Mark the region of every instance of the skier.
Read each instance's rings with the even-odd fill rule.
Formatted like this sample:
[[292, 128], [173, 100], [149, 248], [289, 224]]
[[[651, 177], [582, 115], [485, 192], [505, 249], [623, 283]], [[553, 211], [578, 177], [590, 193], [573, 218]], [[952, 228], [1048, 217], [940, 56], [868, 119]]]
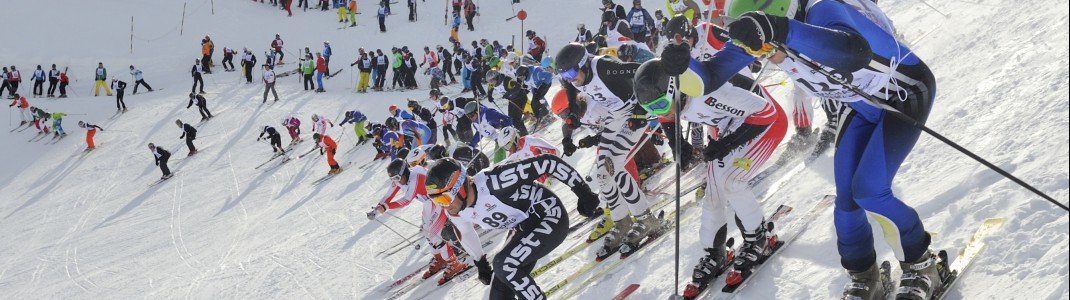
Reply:
[[411, 147], [436, 143], [436, 138], [433, 130], [423, 122], [415, 120], [402, 120], [397, 123], [397, 127], [393, 127], [390, 129], [399, 130], [406, 137], [406, 141], [411, 141]]
[[[625, 166], [629, 163], [631, 153], [639, 148], [647, 123], [645, 111], [635, 102], [632, 78], [639, 64], [625, 63], [603, 56], [592, 57], [581, 44], [572, 43], [559, 50], [555, 60], [557, 69], [567, 96], [569, 112], [563, 126], [571, 128], [563, 131], [563, 154], [570, 157], [577, 148], [572, 139], [572, 130], [583, 124], [600, 125], [598, 147], [597, 174], [601, 200], [609, 207], [611, 217], [605, 225], [595, 229], [596, 235], [605, 232], [606, 238], [596, 258], [603, 259], [619, 251], [625, 256], [636, 250], [641, 240], [662, 234], [662, 224], [649, 209], [649, 205], [644, 193], [628, 193], [624, 191], [638, 191], [640, 187], [636, 177], [627, 173]], [[581, 120], [577, 102], [581, 99], [587, 104]], [[614, 226], [606, 232], [610, 220]], [[628, 213], [635, 217], [634, 223]]]
[[430, 134], [432, 141], [437, 141], [438, 125], [434, 118], [434, 113], [433, 115], [432, 110], [424, 107], [414, 100], [410, 99], [408, 103], [408, 107], [411, 112], [415, 116], [425, 124], [431, 130], [431, 134]]
[[266, 103], [269, 90], [274, 98], [274, 102], [277, 102], [279, 99], [277, 93], [275, 89], [275, 80], [276, 82], [275, 74], [271, 66], [265, 65], [263, 75], [262, 75], [265, 86], [262, 103]]
[[156, 166], [159, 166], [163, 174], [160, 180], [165, 180], [172, 177], [173, 175], [167, 166], [167, 162], [171, 155], [171, 153], [161, 147], [157, 147], [154, 143], [149, 143], [148, 146], [154, 157]]
[[358, 139], [356, 146], [358, 146], [366, 142], [370, 137], [365, 130], [365, 122], [367, 121], [367, 117], [364, 114], [357, 110], [347, 111], [346, 110], [344, 119], [339, 123], [339, 126], [343, 126], [349, 123], [354, 123], [354, 132]]
[[[846, 103], [847, 107], [837, 138], [837, 146], [834, 158], [834, 176], [837, 189], [834, 216], [841, 265], [849, 274], [851, 281], [844, 290], [844, 297], [881, 298], [885, 293], [877, 264], [870, 225], [866, 214], [878, 221], [903, 270], [897, 297], [910, 299], [927, 298], [940, 286], [947, 271], [945, 262], [940, 261], [930, 248], [931, 239], [916, 211], [896, 196], [891, 187], [894, 175], [920, 136], [920, 130], [910, 124], [888, 116], [884, 111], [800, 61], [785, 57], [781, 61], [771, 60], [811, 95]], [[916, 54], [895, 38], [893, 26], [881, 10], [871, 3], [864, 1], [851, 2], [821, 1], [800, 6], [793, 1], [777, 1], [766, 8], [733, 1], [727, 10], [728, 16], [737, 20], [729, 25], [728, 30], [733, 43], [726, 46], [705, 64], [711, 79], [703, 80], [702, 86], [719, 87], [728, 77], [760, 57], [768, 56], [779, 46], [798, 53], [816, 62], [825, 70], [851, 83], [919, 122], [925, 122], [930, 112], [935, 94], [935, 79], [930, 69]], [[678, 74], [686, 68], [687, 60], [682, 58], [687, 46], [666, 47], [663, 58], [670, 75]]]
[[132, 65], [130, 67], [130, 74], [134, 77], [135, 81], [135, 86], [132, 94], [137, 94], [137, 90], [140, 85], [144, 85], [151, 93], [153, 90], [151, 86], [147, 84], [143, 78], [143, 73], [141, 70], [137, 69]]
[[367, 215], [369, 219], [373, 219], [389, 210], [399, 209], [409, 205], [415, 200], [422, 204], [422, 223], [421, 230], [434, 255], [422, 277], [427, 279], [440, 272], [445, 271], [442, 277], [438, 281], [440, 285], [470, 267], [457, 259], [457, 251], [449, 241], [456, 240], [456, 233], [453, 225], [449, 221], [444, 208], [431, 202], [426, 193], [425, 183], [427, 172], [423, 165], [426, 154], [414, 154], [415, 150], [408, 155], [417, 164], [408, 164], [402, 158], [394, 159], [387, 167], [387, 173], [390, 177], [391, 185], [389, 191]]
[[198, 60], [201, 66], [202, 67], [200, 71], [206, 74], [211, 74], [210, 68], [211, 56], [211, 52], [213, 45], [209, 38], [206, 36], [202, 41], [201, 48], [202, 46], [202, 58]]
[[103, 66], [102, 62], [99, 62], [97, 67], [95, 71], [95, 77], [94, 96], [99, 96], [100, 88], [104, 88], [107, 96], [112, 96], [112, 93], [105, 81], [107, 78], [107, 70]]
[[542, 154], [557, 155], [561, 152], [558, 148], [548, 141], [537, 135], [520, 135], [515, 128], [508, 128], [501, 129], [495, 142], [502, 147], [509, 155], [503, 162], [513, 162], [537, 156]]
[[283, 50], [284, 41], [281, 38], [280, 34], [277, 33], [272, 41], [270, 45], [272, 50], [278, 59], [277, 64], [284, 64], [284, 58], [285, 54]]
[[19, 84], [22, 83], [21, 74], [13, 64], [10, 68], [10, 72], [8, 72], [8, 79], [9, 97], [13, 93], [17, 92]]
[[327, 129], [336, 125], [333, 122], [327, 118], [316, 114], [312, 114], [311, 118], [313, 122], [313, 127], [312, 129], [314, 133], [317, 133], [322, 135], [325, 134]]
[[[573, 167], [556, 156], [543, 155], [516, 162], [499, 165], [495, 168], [483, 170], [469, 177], [459, 162], [451, 158], [440, 159], [428, 170], [425, 182], [426, 191], [433, 202], [445, 208], [449, 217], [458, 230], [462, 247], [475, 261], [481, 283], [491, 285], [490, 299], [513, 299], [518, 296], [528, 299], [545, 299], [541, 289], [530, 275], [537, 261], [558, 247], [566, 237], [569, 226], [569, 217], [561, 199], [545, 186], [534, 182], [539, 176], [550, 175], [569, 186], [578, 199], [578, 212], [588, 218], [598, 215], [598, 203], [597, 196]], [[473, 228], [476, 224], [487, 230], [514, 230], [502, 250], [493, 257], [493, 266], [485, 255], [478, 236]]]
[[242, 65], [244, 73], [247, 83], [252, 83], [252, 71], [257, 61], [255, 55], [246, 47], [244, 50], [244, 55], [242, 61]]
[[97, 131], [103, 131], [105, 130], [101, 127], [81, 121], [79, 121], [78, 125], [79, 127], [87, 130], [86, 137], [86, 141], [87, 147], [84, 151], [90, 151], [95, 149], [94, 137]]
[[316, 84], [313, 80], [316, 68], [316, 62], [309, 57], [301, 58], [300, 67], [303, 77], [303, 87], [305, 91], [310, 90], [316, 90]]
[[36, 107], [31, 106], [30, 111], [33, 117], [34, 126], [38, 131], [38, 135], [46, 135], [50, 133], [50, 130], [47, 123], [48, 120], [51, 116], [51, 114], [43, 110]]
[[380, 33], [381, 32], [386, 32], [385, 19], [388, 13], [384, 4], [380, 3], [379, 7], [377, 11], [377, 15], [379, 26]]
[[531, 90], [531, 97], [530, 102], [534, 115], [538, 121], [536, 124], [537, 128], [543, 128], [542, 124], [548, 124], [551, 120], [550, 115], [545, 102], [545, 97], [549, 89], [552, 85], [554, 75], [551, 68], [544, 68], [540, 66], [524, 66], [517, 69], [516, 74], [517, 80], [525, 83]]
[[30, 112], [28, 109], [30, 107], [26, 98], [20, 96], [16, 93], [14, 98], [9, 106], [10, 107], [17, 107], [19, 110], [19, 116], [21, 121], [18, 127], [20, 127], [30, 122], [32, 119]]
[[574, 42], [578, 43], [583, 44], [593, 41], [592, 34], [590, 30], [585, 28], [585, 24], [581, 23], [577, 25], [577, 30], [578, 32]]
[[205, 93], [203, 89], [204, 83], [202, 75], [203, 71], [203, 66], [200, 59], [197, 59], [191, 69], [191, 75], [193, 79], [193, 84], [190, 92], [197, 92], [198, 88], [198, 82], [200, 85], [200, 93]]
[[45, 81], [46, 77], [45, 78], [45, 73], [40, 65], [37, 65], [37, 67], [34, 71], [31, 78], [34, 82], [33, 91], [33, 97], [40, 97], [44, 95], [44, 89], [43, 85]]
[[223, 59], [221, 64], [224, 68], [225, 72], [231, 72], [235, 70], [234, 64], [233, 63], [234, 55], [237, 54], [236, 50], [226, 47], [224, 47], [223, 52]]
[[65, 69], [65, 70], [59, 74], [59, 78], [60, 84], [59, 86], [60, 94], [59, 98], [65, 98], [67, 97], [66, 92], [66, 87], [67, 87], [69, 83], [69, 79], [67, 75], [66, 68]]
[[189, 93], [189, 102], [186, 109], [188, 109], [194, 105], [198, 106], [198, 111], [202, 117], [201, 122], [203, 122], [214, 117], [211, 113], [207, 108], [207, 102], [206, 98], [202, 95], [193, 93]]
[[62, 122], [63, 118], [68, 114], [60, 112], [52, 112], [49, 117], [53, 120], [52, 126], [54, 135], [54, 139], [62, 137], [67, 135], [62, 127]]
[[372, 66], [372, 60], [365, 51], [362, 47], [358, 49], [359, 57], [356, 61], [350, 64], [350, 66], [357, 66], [359, 73], [359, 79], [356, 87], [356, 91], [360, 93], [366, 93], [369, 83], [369, 78], [371, 74]]
[[697, 25], [702, 20], [703, 16], [701, 16], [703, 10], [700, 7], [694, 0], [667, 0], [666, 2], [667, 16], [672, 16], [683, 15], [692, 26]]
[[385, 85], [387, 68], [391, 65], [391, 61], [389, 59], [381, 50], [382, 49], [377, 49], [377, 59], [376, 63], [377, 67], [377, 73], [378, 75], [376, 83], [376, 91], [382, 91]]
[[318, 133], [313, 133], [313, 139], [317, 144], [321, 155], [326, 153], [327, 157], [327, 162], [330, 168], [328, 175], [334, 175], [343, 171], [335, 159], [335, 157], [337, 146], [336, 142], [329, 136]]
[[[324, 41], [323, 44], [324, 48], [322, 52], [323, 57], [324, 61], [324, 70], [325, 76], [330, 77], [331, 72], [329, 68], [330, 58], [333, 54], [329, 41]], [[322, 84], [321, 87], [322, 89]]]
[[319, 51], [316, 54], [316, 83], [318, 87], [314, 92], [325, 92], [323, 84], [323, 77], [328, 75], [328, 71], [326, 61], [323, 55]]
[[176, 120], [176, 125], [181, 128], [183, 132], [179, 139], [184, 139], [189, 151], [188, 156], [192, 156], [198, 152], [193, 143], [196, 137], [197, 131], [195, 127], [187, 123], [184, 123], [180, 120]]
[[4, 90], [8, 90], [8, 97], [12, 99], [17, 91], [13, 90], [9, 90], [8, 68], [4, 66], [0, 72], [0, 95]]
[[289, 135], [291, 139], [290, 145], [294, 145], [302, 141], [300, 137], [300, 120], [293, 116], [291, 116], [283, 119], [282, 124], [288, 131]]
[[650, 29], [654, 27], [654, 21], [650, 14], [641, 4], [641, 0], [632, 0], [633, 6], [628, 13], [626, 19], [630, 27], [629, 28], [633, 35], [632, 39], [640, 43], [648, 44], [651, 37], [650, 33]]
[[124, 97], [124, 92], [127, 85], [125, 82], [113, 77], [111, 84], [111, 88], [115, 90], [117, 112], [126, 112], [127, 108], [123, 99]]
[[[714, 90], [704, 89], [702, 95], [686, 94], [686, 100], [667, 88], [672, 83], [659, 58], [644, 63], [635, 73], [636, 97], [647, 111], [654, 115], [670, 117], [674, 116], [673, 106], [681, 105], [679, 119], [686, 121], [710, 126], [711, 140], [703, 152], [707, 165], [706, 192], [702, 198], [703, 218], [700, 238], [706, 254], [694, 268], [692, 281], [685, 290], [684, 295], [693, 297], [706, 288], [713, 278], [724, 272], [728, 264], [725, 243], [727, 230], [726, 205], [732, 208], [743, 237], [743, 243], [733, 262], [735, 270], [747, 270], [765, 260], [775, 245], [767, 242], [776, 239], [776, 235], [768, 230], [758, 200], [750, 190], [748, 183], [780, 143], [786, 133], [787, 121], [784, 111], [764, 88], [753, 90], [754, 80], [738, 74], [728, 83]], [[700, 70], [689, 74], [701, 76], [707, 75]]]
[[[478, 147], [480, 140], [485, 137], [496, 141], [498, 131], [513, 126], [511, 120], [506, 116], [500, 112], [492, 108], [482, 105], [475, 101], [466, 104], [463, 111], [464, 115], [471, 121], [471, 126], [473, 135], [468, 145], [474, 148]], [[494, 161], [497, 162], [505, 158], [505, 151], [499, 146], [492, 152], [494, 155]]]
[[529, 41], [528, 46], [529, 48], [528, 53], [536, 62], [541, 60], [546, 47], [545, 42], [542, 38], [538, 37], [534, 31], [528, 30], [525, 34]]
[[528, 100], [528, 90], [523, 84], [497, 71], [492, 70], [487, 72], [487, 83], [492, 89], [492, 93], [497, 92], [503, 94], [502, 98], [506, 99], [509, 104], [507, 111], [514, 128], [518, 129], [520, 135], [527, 135], [528, 131], [523, 119], [524, 109]]
[[274, 127], [266, 125], [256, 140], [259, 141], [264, 138], [264, 135], [266, 135], [270, 142], [273, 152], [276, 156], [281, 155], [285, 153], [285, 149], [281, 146], [281, 136]]

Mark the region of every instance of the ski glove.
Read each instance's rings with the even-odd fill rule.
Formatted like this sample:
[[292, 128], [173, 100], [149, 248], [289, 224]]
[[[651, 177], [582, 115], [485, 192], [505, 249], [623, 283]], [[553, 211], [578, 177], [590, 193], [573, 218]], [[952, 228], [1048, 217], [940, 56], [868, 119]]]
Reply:
[[597, 145], [597, 144], [599, 140], [599, 136], [597, 135], [591, 135], [580, 139], [578, 143], [578, 147], [581, 148], [588, 148]]
[[569, 115], [564, 118], [564, 121], [565, 125], [572, 129], [576, 129], [580, 127], [581, 123], [576, 115], [570, 113]]
[[577, 203], [577, 210], [583, 217], [592, 218], [599, 216], [602, 212], [599, 205], [600, 203], [597, 193], [592, 192], [588, 186], [581, 191], [576, 191], [578, 200]]
[[367, 218], [370, 220], [374, 220], [378, 215], [378, 213], [376, 209], [372, 209], [366, 213]]
[[492, 269], [485, 255], [478, 260], [474, 263], [478, 271], [478, 280], [485, 285], [489, 285], [492, 277]]
[[764, 132], [768, 125], [754, 125], [745, 123], [730, 134], [715, 141], [706, 146], [703, 152], [705, 160], [708, 162], [722, 159], [734, 150], [756, 138]]
[[766, 54], [773, 49], [770, 43], [783, 44], [787, 37], [789, 23], [787, 17], [769, 15], [763, 12], [752, 12], [745, 13], [737, 20], [728, 25], [729, 34], [734, 44], [741, 46], [749, 53], [756, 56]]
[[577, 149], [577, 147], [573, 142], [571, 138], [566, 137], [562, 140], [563, 152], [564, 156], [571, 156]]
[[680, 45], [676, 45], [668, 44], [663, 50], [661, 55], [662, 67], [669, 75], [676, 76], [684, 73], [687, 69], [691, 59], [691, 56], [689, 47], [682, 44]]

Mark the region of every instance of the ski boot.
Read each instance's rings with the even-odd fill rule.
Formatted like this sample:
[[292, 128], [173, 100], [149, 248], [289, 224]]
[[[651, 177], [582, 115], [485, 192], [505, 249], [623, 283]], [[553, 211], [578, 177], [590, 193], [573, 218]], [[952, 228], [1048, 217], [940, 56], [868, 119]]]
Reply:
[[943, 280], [948, 277], [949, 273], [947, 262], [940, 259], [931, 250], [927, 250], [919, 260], [915, 262], [899, 262], [903, 273], [900, 280], [899, 287], [896, 292], [896, 299], [904, 299], [913, 300], [930, 299], [943, 285]]
[[731, 249], [734, 240], [730, 239], [726, 245], [727, 250], [723, 250], [719, 251], [715, 248], [705, 248], [707, 255], [699, 259], [699, 263], [695, 267], [693, 271], [692, 281], [686, 287], [682, 294], [685, 299], [693, 299], [699, 296], [706, 289], [713, 280], [723, 274], [728, 268], [734, 254]]
[[165, 180], [170, 178], [173, 177], [173, 173], [169, 174], [167, 174], [162, 176], [160, 180]]
[[586, 243], [590, 243], [599, 239], [603, 236], [607, 234], [614, 226], [614, 222], [611, 217], [609, 208], [603, 208], [603, 216], [602, 220], [589, 235]]
[[628, 216], [623, 219], [618, 221], [612, 221], [613, 225], [607, 234], [605, 234], [603, 247], [596, 252], [596, 261], [601, 261], [610, 256], [619, 252], [623, 243], [625, 237], [625, 232], [629, 230], [632, 227], [633, 221], [631, 216]]
[[846, 300], [873, 300], [886, 299], [888, 294], [893, 287], [889, 277], [890, 269], [890, 264], [886, 261], [878, 268], [876, 264], [871, 265], [866, 271], [855, 271], [847, 270], [849, 276], [851, 281], [844, 289], [841, 299]]
[[453, 259], [446, 267], [443, 275], [438, 281], [438, 285], [442, 285], [449, 281], [458, 275], [472, 267], [455, 259]]
[[776, 234], [771, 233], [773, 224], [763, 221], [757, 230], [749, 232], [743, 231], [743, 244], [741, 245], [739, 254], [734, 256], [733, 267], [733, 271], [726, 278], [726, 285], [730, 286], [734, 286], [742, 283], [744, 279], [750, 275], [752, 268], [764, 262], [776, 247], [779, 242]]
[[620, 248], [621, 258], [624, 259], [641, 248], [642, 242], [648, 238], [653, 239], [664, 233], [665, 227], [660, 217], [653, 215], [649, 210], [636, 218], [636, 221], [632, 224], [631, 228], [627, 234], [625, 239]]
[[705, 193], [706, 184], [704, 183], [703, 183], [696, 189], [695, 194], [695, 199], [700, 199], [698, 200], [704, 199]]
[[422, 276], [423, 279], [427, 279], [446, 268], [448, 266], [448, 262], [439, 254], [435, 254], [428, 266], [428, 268]]

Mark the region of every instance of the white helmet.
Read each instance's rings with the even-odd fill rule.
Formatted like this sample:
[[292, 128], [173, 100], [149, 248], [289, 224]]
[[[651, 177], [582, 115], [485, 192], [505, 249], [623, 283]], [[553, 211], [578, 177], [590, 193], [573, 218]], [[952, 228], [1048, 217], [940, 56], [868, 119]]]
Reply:
[[319, 121], [319, 117], [318, 114], [313, 114], [311, 117], [311, 118], [314, 122], [318, 122]]
[[509, 144], [515, 144], [519, 136], [516, 129], [512, 127], [506, 127], [499, 131], [495, 140], [498, 146], [508, 149], [510, 147]]
[[427, 144], [429, 145], [424, 145], [418, 146], [412, 149], [408, 154], [405, 159], [407, 163], [410, 167], [423, 164], [426, 160], [428, 156], [428, 150], [435, 145]]

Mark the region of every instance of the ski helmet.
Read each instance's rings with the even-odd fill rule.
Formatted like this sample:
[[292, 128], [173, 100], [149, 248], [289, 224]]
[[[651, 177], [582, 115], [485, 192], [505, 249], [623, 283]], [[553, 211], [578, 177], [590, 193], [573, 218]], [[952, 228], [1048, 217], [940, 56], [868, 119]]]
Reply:
[[311, 118], [313, 121], [314, 122], [318, 122], [319, 120], [319, 116], [317, 114], [313, 114], [311, 117]]
[[313, 135], [313, 139], [316, 141], [319, 141], [321, 139], [322, 135], [318, 133], [314, 133]]
[[148, 148], [152, 149], [156, 148], [155, 147], [154, 143], [148, 143]]
[[477, 102], [473, 101], [466, 104], [464, 108], [464, 114], [466, 115], [470, 115], [477, 112], [479, 108], [479, 104]]
[[270, 129], [271, 127], [269, 125], [265, 125], [263, 129], [263, 131], [266, 131]]
[[628, 44], [624, 44], [619, 47], [617, 55], [620, 60], [628, 62], [633, 61], [635, 57], [637, 50], [637, 46]]
[[663, 115], [669, 112], [672, 106], [672, 95], [667, 94], [669, 83], [669, 75], [662, 67], [661, 58], [655, 58], [644, 63], [636, 70], [634, 81], [634, 86], [635, 96], [641, 106], [649, 112], [655, 115]]
[[752, 11], [762, 11], [769, 15], [785, 17], [793, 19], [798, 10], [798, 0], [764, 0], [762, 1], [732, 1], [726, 10], [726, 15], [733, 19], [737, 19], [744, 13]]
[[617, 21], [617, 17], [614, 11], [609, 10], [605, 10], [607, 11], [604, 11], [601, 19], [603, 23], [614, 23]]
[[84, 128], [86, 127], [86, 123], [84, 121], [80, 121], [79, 120], [78, 125], [80, 128]]
[[517, 130], [511, 127], [506, 127], [499, 131], [495, 140], [498, 146], [508, 150], [512, 148], [516, 144], [519, 137]]
[[427, 151], [428, 158], [434, 160], [440, 159], [446, 157], [446, 149], [445, 147], [441, 145], [435, 144]]
[[387, 127], [392, 129], [397, 127], [398, 126], [398, 122], [396, 118], [392, 117], [388, 117], [385, 121], [385, 124]]
[[473, 158], [473, 151], [471, 147], [462, 144], [457, 147], [453, 152], [451, 156], [452, 158], [464, 163], [470, 162]]
[[589, 55], [586, 49], [581, 45], [577, 43], [569, 43], [558, 52], [554, 61], [556, 62], [558, 74], [565, 80], [571, 80], [576, 76], [580, 68], [584, 67], [589, 59]]
[[388, 111], [392, 114], [395, 114], [395, 112], [398, 108], [397, 105], [396, 105], [393, 104], [388, 107]]
[[695, 38], [694, 28], [689, 20], [682, 15], [677, 15], [668, 21], [665, 26], [665, 32], [671, 44], [681, 44], [685, 42], [689, 44], [691, 43], [689, 38]]
[[463, 168], [459, 162], [450, 158], [441, 159], [427, 171], [427, 176], [425, 180], [425, 186], [427, 193], [431, 198], [434, 203], [443, 206], [449, 206], [455, 199], [459, 199], [459, 195], [465, 182], [466, 178]]
[[427, 152], [432, 145], [422, 145], [412, 149], [405, 158], [407, 163], [410, 167], [423, 164], [427, 159], [428, 155]]
[[436, 88], [430, 90], [429, 95], [430, 97], [441, 96], [444, 94], [438, 89]]
[[408, 148], [401, 148], [396, 151], [395, 156], [400, 159], [404, 160], [408, 155], [410, 151], [410, 149]]
[[183, 123], [180, 119], [179, 119], [175, 121], [176, 125], [180, 127], [182, 127]]
[[522, 81], [527, 78], [530, 74], [530, 72], [529, 67], [525, 66], [521, 66], [515, 71], [515, 75], [518, 80], [518, 81]]
[[525, 36], [527, 37], [531, 37], [536, 35], [536, 33], [532, 30], [528, 30], [525, 32]]
[[403, 179], [408, 176], [408, 169], [405, 163], [401, 158], [397, 158], [392, 161], [387, 167], [387, 172], [391, 180], [398, 181], [400, 182]]

